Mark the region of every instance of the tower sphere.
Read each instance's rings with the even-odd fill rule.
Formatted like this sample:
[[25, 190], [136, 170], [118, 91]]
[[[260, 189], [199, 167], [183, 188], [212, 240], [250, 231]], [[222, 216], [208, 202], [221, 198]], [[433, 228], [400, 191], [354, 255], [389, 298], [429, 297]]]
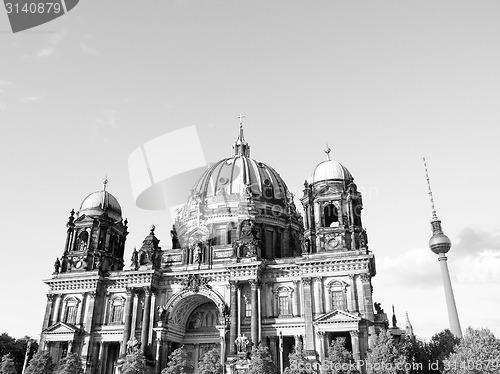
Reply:
[[445, 234], [441, 233], [434, 233], [434, 235], [430, 238], [429, 242], [429, 246], [432, 251], [437, 254], [446, 253], [450, 250], [451, 246], [451, 241]]

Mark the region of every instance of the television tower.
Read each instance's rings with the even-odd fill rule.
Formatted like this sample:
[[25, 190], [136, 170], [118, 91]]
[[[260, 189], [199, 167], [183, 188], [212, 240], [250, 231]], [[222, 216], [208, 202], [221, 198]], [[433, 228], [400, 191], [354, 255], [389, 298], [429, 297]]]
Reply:
[[462, 334], [452, 287], [451, 281], [447, 264], [447, 259], [446, 254], [451, 248], [451, 241], [443, 232], [441, 225], [441, 221], [437, 217], [426, 163], [425, 158], [423, 158], [432, 210], [432, 214], [431, 225], [433, 234], [429, 241], [429, 246], [432, 251], [438, 255], [438, 259], [440, 263], [442, 277], [446, 301], [451, 332], [458, 338], [462, 338]]

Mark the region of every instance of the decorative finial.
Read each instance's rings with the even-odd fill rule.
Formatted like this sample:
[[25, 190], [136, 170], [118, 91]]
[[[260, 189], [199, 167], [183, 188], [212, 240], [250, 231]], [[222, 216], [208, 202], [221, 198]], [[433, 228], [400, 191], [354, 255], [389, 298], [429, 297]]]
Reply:
[[103, 181], [103, 190], [106, 191], [106, 187], [108, 182], [107, 175], [107, 174], [106, 172], [105, 179]]
[[428, 176], [428, 171], [425, 157], [423, 157], [424, 167], [425, 170], [428, 187], [431, 205], [432, 213], [432, 218], [433, 220], [437, 220], [438, 219], [436, 211], [431, 188], [429, 174]]
[[328, 161], [330, 161], [331, 160], [330, 155], [331, 150], [329, 146], [328, 147], [328, 143], [326, 143], [326, 147], [324, 151], [326, 153]]
[[250, 155], [249, 150], [250, 152], [250, 147], [246, 141], [245, 141], [243, 133], [243, 118], [245, 118], [245, 115], [241, 114], [237, 117], [239, 120], [239, 135], [234, 145], [233, 146], [234, 151], [234, 155], [241, 155], [249, 157]]
[[154, 235], [154, 231], [156, 227], [155, 226], [153, 223], [150, 227], [150, 231], [151, 235]]
[[240, 128], [242, 127], [243, 123], [243, 118], [245, 118], [245, 115], [241, 114], [240, 113], [238, 117], [237, 117], [239, 120]]

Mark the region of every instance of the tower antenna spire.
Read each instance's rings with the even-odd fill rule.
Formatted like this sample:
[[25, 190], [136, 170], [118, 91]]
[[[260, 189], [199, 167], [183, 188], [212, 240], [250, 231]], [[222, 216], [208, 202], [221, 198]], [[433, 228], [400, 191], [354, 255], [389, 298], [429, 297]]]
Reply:
[[432, 190], [431, 188], [429, 175], [425, 157], [423, 157], [423, 160], [426, 177], [428, 188], [431, 205], [432, 212], [432, 216], [433, 220], [437, 220], [438, 219], [434, 201], [433, 196]]

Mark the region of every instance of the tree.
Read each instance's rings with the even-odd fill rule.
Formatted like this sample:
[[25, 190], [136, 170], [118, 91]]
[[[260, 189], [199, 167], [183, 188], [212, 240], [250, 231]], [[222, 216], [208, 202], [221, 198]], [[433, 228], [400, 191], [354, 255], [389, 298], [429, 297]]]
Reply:
[[146, 359], [143, 353], [139, 350], [135, 350], [132, 354], [127, 355], [122, 367], [122, 374], [144, 374], [147, 372], [146, 363]]
[[409, 367], [408, 374], [429, 374], [438, 372], [439, 371], [434, 371], [430, 365], [431, 361], [430, 356], [429, 344], [419, 339], [414, 335], [405, 336], [404, 340], [401, 345], [401, 350], [407, 362], [411, 364], [411, 367]]
[[306, 374], [317, 373], [317, 372], [313, 364], [308, 360], [304, 351], [302, 343], [299, 342], [295, 347], [293, 352], [289, 354], [289, 361], [290, 365], [284, 370], [284, 374]]
[[205, 353], [202, 357], [198, 364], [198, 370], [200, 374], [222, 374], [223, 370], [222, 366], [220, 361], [221, 361], [220, 355], [217, 349], [213, 348]]
[[0, 336], [0, 358], [9, 353], [11, 357], [14, 361], [14, 363], [17, 372], [21, 372], [23, 366], [25, 355], [27, 349], [28, 341], [32, 342], [28, 359], [30, 359], [33, 352], [36, 352], [38, 348], [38, 344], [34, 340], [27, 336], [17, 340], [11, 337], [7, 333], [2, 333]]
[[448, 359], [444, 363], [444, 373], [449, 374], [491, 374], [499, 372], [500, 360], [500, 340], [495, 337], [488, 329], [474, 329], [469, 327], [466, 332], [465, 336], [461, 339], [459, 343], [455, 348], [455, 353], [451, 353]]
[[389, 331], [383, 330], [375, 337], [373, 348], [368, 352], [365, 363], [368, 374], [406, 374], [405, 366], [407, 363], [403, 354], [394, 343], [392, 336]]
[[449, 329], [446, 329], [441, 332], [437, 334], [433, 335], [428, 345], [428, 359], [429, 363], [435, 367], [437, 363], [438, 370], [433, 370], [430, 372], [437, 373], [442, 373], [444, 369], [444, 360], [448, 358], [450, 354], [454, 352], [454, 348], [460, 343], [460, 339], [455, 336]]
[[192, 372], [193, 368], [188, 361], [187, 357], [187, 353], [185, 351], [183, 346], [175, 350], [172, 353], [169, 357], [169, 361], [166, 368], [161, 371], [161, 374], [187, 374]]
[[30, 361], [25, 374], [53, 374], [54, 366], [51, 355], [46, 351], [40, 351], [33, 355]]
[[17, 374], [17, 370], [13, 359], [10, 354], [7, 354], [2, 357], [2, 360], [0, 366], [0, 374]]
[[322, 365], [323, 369], [323, 373], [328, 374], [356, 374], [360, 372], [356, 368], [356, 363], [352, 355], [345, 347], [345, 337], [339, 337], [331, 341], [331, 346], [328, 348], [327, 357]]
[[268, 348], [264, 346], [260, 345], [252, 351], [251, 358], [251, 365], [249, 369], [246, 374], [272, 374], [276, 373], [276, 367], [273, 360]]
[[82, 374], [84, 373], [82, 360], [79, 355], [73, 353], [69, 353], [66, 357], [61, 360], [54, 374]]

